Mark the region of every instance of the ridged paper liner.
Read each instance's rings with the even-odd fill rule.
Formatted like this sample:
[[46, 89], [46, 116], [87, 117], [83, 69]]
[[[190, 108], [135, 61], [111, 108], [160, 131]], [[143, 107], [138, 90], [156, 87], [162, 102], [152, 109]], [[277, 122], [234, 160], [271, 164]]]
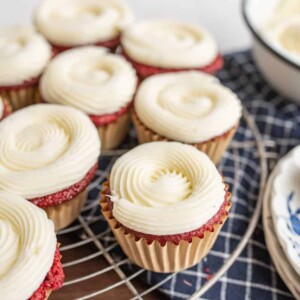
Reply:
[[[203, 238], [195, 237], [189, 242], [183, 240], [177, 245], [171, 242], [168, 242], [162, 247], [158, 241], [154, 241], [149, 245], [144, 237], [137, 241], [136, 242], [134, 234], [124, 232], [124, 228], [118, 224], [117, 220], [112, 215], [112, 213], [107, 204], [105, 192], [108, 187], [108, 182], [104, 182], [101, 194], [101, 201], [100, 201], [102, 212], [124, 253], [136, 264], [141, 267], [152, 271], [165, 273], [172, 272], [176, 272], [193, 266], [201, 261], [203, 257], [205, 257], [214, 244], [221, 229], [228, 216], [221, 216], [222, 224], [216, 224], [213, 226], [214, 230], [213, 232], [205, 231]], [[226, 210], [229, 211], [230, 206], [226, 206]]]
[[[222, 135], [201, 143], [196, 143], [190, 144], [208, 155], [212, 161], [216, 164], [221, 160], [223, 154], [227, 148], [233, 137], [236, 131], [238, 126], [235, 126]], [[141, 144], [154, 141], [170, 141], [170, 140], [152, 131], [145, 126], [138, 117], [134, 110], [132, 114], [132, 119], [136, 129], [137, 135], [138, 140]]]
[[0, 100], [2, 100], [4, 107], [4, 116], [1, 118], [0, 116], [0, 120], [7, 115], [8, 115], [12, 113], [12, 108], [9, 102], [4, 98], [0, 96]]
[[15, 111], [22, 108], [36, 103], [36, 94], [38, 90], [38, 86], [39, 85], [35, 84], [34, 85], [25, 87], [15, 88], [0, 91], [0, 96], [1, 96], [5, 99], [7, 99], [11, 106], [13, 110], [14, 111]]
[[52, 290], [47, 290], [46, 295], [46, 296], [45, 300], [47, 300], [50, 296], [52, 292]]
[[125, 138], [128, 132], [130, 123], [130, 113], [131, 112], [127, 111], [117, 119], [117, 120], [106, 125], [101, 126], [97, 127], [97, 128], [101, 142], [101, 148], [104, 150], [110, 150], [116, 148]]
[[87, 192], [88, 194], [87, 187], [86, 189], [70, 200], [69, 200], [58, 205], [55, 205], [44, 208], [47, 214], [49, 219], [53, 221], [55, 226], [55, 230], [57, 231], [66, 227], [72, 223], [78, 216], [87, 199]]

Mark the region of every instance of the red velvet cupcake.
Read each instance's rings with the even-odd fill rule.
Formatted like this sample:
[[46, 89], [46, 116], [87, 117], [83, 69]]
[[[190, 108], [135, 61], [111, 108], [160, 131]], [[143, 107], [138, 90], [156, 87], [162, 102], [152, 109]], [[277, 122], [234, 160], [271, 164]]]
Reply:
[[21, 197], [4, 191], [0, 191], [0, 228], [1, 232], [0, 239], [0, 259], [1, 263], [0, 278], [1, 299], [18, 299], [41, 300], [47, 299], [52, 292], [59, 289], [62, 285], [64, 280], [64, 274], [61, 262], [61, 257], [57, 243], [53, 222], [49, 220], [44, 212]]
[[145, 21], [134, 24], [125, 30], [121, 38], [122, 50], [123, 54], [129, 62], [131, 62], [141, 79], [157, 74], [193, 70], [200, 71], [213, 74], [223, 67], [223, 60], [218, 51], [217, 45], [211, 34], [201, 27], [173, 21], [161, 20], [154, 20], [152, 21]]
[[77, 218], [87, 198], [87, 188], [97, 171], [97, 163], [100, 152], [100, 143], [96, 128], [85, 114], [74, 108], [50, 104], [38, 104], [19, 110], [0, 122], [0, 163], [2, 167], [0, 174], [0, 188], [21, 196], [46, 211], [50, 219], [54, 222], [56, 230], [66, 227]]
[[101, 140], [102, 148], [106, 150], [115, 148], [123, 141], [127, 134], [130, 123], [130, 111], [137, 84], [137, 77], [135, 71], [132, 67], [122, 56], [110, 53], [104, 48], [92, 46], [87, 46], [66, 51], [55, 57], [50, 63], [42, 77], [40, 84], [40, 96], [44, 102], [60, 104], [71, 106], [81, 110], [87, 114], [97, 128]]
[[8, 100], [13, 109], [16, 110], [29, 105], [34, 104], [36, 91], [38, 87], [39, 77], [52, 56], [51, 47], [41, 35], [35, 32], [33, 28], [21, 26], [12, 26], [10, 27], [5, 27], [0, 29], [0, 41], [1, 45], [0, 52], [0, 96]]
[[102, 212], [124, 252], [133, 262], [146, 269], [158, 272], [176, 272], [190, 267], [196, 264], [206, 255], [213, 245], [223, 224], [227, 218], [230, 207], [230, 195], [228, 187], [212, 162], [204, 153], [191, 146], [175, 142], [153, 142], [138, 146], [118, 159], [112, 169], [108, 182], [104, 184], [101, 194], [101, 202]]
[[56, 53], [80, 46], [92, 45], [105, 47], [114, 52], [119, 44], [121, 31], [132, 22], [133, 18], [132, 12], [122, 1], [116, 0], [97, 1], [89, 0], [82, 1], [76, 0], [64, 0], [63, 4], [61, 0], [43, 0], [37, 9], [34, 17], [37, 28], [46, 38], [51, 44]]

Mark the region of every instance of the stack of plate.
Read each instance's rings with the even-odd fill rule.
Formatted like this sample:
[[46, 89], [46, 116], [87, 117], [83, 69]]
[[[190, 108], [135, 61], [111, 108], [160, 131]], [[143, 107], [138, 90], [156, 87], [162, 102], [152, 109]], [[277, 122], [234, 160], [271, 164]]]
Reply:
[[263, 220], [265, 233], [266, 243], [276, 268], [283, 280], [296, 298], [300, 299], [300, 208], [300, 146], [298, 146], [287, 155], [280, 160], [270, 177], [265, 191], [263, 213]]

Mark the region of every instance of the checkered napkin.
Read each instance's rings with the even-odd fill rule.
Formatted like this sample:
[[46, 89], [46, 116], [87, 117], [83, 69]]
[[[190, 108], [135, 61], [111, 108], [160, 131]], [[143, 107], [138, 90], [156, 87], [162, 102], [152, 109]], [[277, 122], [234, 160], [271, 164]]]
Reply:
[[[160, 274], [146, 271], [140, 276], [151, 286], [161, 283], [159, 289], [166, 295], [172, 299], [186, 299], [208, 281], [214, 273], [218, 271], [236, 247], [244, 235], [252, 216], [258, 196], [260, 175], [259, 158], [255, 146], [253, 133], [243, 119], [229, 149], [224, 156], [220, 169], [224, 174], [226, 182], [230, 184], [233, 195], [232, 200], [233, 204], [228, 218], [213, 248], [202, 262], [191, 268], [176, 274]], [[300, 106], [284, 99], [268, 86], [259, 73], [253, 62], [250, 52], [242, 52], [225, 57], [225, 67], [219, 74], [220, 80], [227, 86], [238, 94], [244, 105], [255, 120], [260, 131], [266, 143], [271, 165], [293, 147], [300, 143]], [[266, 247], [264, 239], [262, 224], [260, 220], [253, 236], [245, 249], [235, 263], [224, 275], [201, 299], [234, 299], [289, 299], [293, 298], [277, 274]], [[102, 158], [100, 162], [100, 178], [107, 174], [116, 158]], [[123, 253], [117, 246], [110, 252], [116, 261], [124, 259]], [[139, 269], [132, 265], [128, 265], [123, 269], [128, 275], [133, 274]], [[90, 193], [90, 198], [96, 197], [102, 179], [97, 179], [98, 184]], [[104, 238], [102, 242], [108, 247], [112, 239]], [[102, 229], [107, 226], [103, 220]]]

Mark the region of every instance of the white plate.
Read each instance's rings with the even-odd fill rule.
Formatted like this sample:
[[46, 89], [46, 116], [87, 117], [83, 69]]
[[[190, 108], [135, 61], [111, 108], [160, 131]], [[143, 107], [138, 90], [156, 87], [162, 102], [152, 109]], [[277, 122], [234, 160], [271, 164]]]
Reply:
[[273, 194], [274, 180], [279, 175], [280, 167], [280, 162], [274, 170], [268, 180], [264, 195], [263, 204], [263, 223], [266, 243], [274, 264], [280, 276], [292, 293], [296, 299], [300, 299], [300, 288], [299, 284], [300, 280], [300, 276], [299, 275], [288, 259], [285, 252], [282, 247], [277, 236], [275, 229], [273, 220], [272, 205]]
[[300, 145], [292, 150], [289, 154], [280, 160], [279, 165], [278, 173], [274, 179], [271, 204], [274, 227], [278, 237], [278, 239], [288, 259], [295, 270], [300, 276]]

